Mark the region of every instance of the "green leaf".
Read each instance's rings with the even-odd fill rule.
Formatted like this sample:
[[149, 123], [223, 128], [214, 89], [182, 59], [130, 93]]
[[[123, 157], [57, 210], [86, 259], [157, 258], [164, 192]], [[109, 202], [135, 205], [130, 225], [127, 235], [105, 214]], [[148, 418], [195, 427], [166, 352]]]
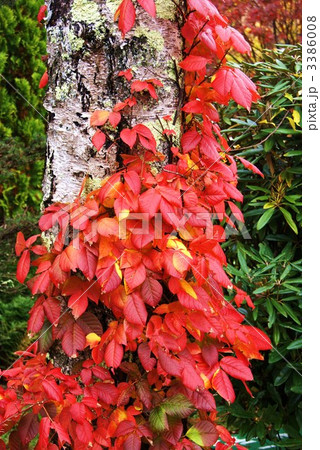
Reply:
[[265, 152], [269, 152], [273, 147], [275, 143], [275, 139], [274, 136], [271, 136], [270, 138], [265, 141], [264, 146], [264, 150]]
[[218, 434], [214, 425], [210, 422], [205, 420], [201, 420], [196, 424], [189, 429], [186, 434], [187, 437], [198, 445], [202, 447], [208, 447], [213, 445], [216, 441], [218, 437]]
[[287, 317], [287, 313], [282, 304], [277, 301], [276, 299], [272, 298], [271, 301], [273, 305], [278, 311], [279, 312], [285, 317]]
[[246, 187], [252, 191], [259, 191], [264, 192], [269, 195], [269, 190], [260, 186], [250, 185], [249, 185]]
[[286, 69], [288, 72], [288, 68], [281, 60], [277, 59], [276, 60], [277, 66], [281, 67], [282, 69]]
[[245, 255], [242, 248], [238, 246], [237, 250], [237, 254], [241, 269], [245, 272], [243, 273], [248, 273], [249, 271], [249, 269], [247, 265]]
[[298, 339], [290, 343], [287, 347], [288, 350], [293, 350], [302, 348], [302, 338]]
[[194, 408], [194, 407], [190, 402], [184, 395], [180, 394], [179, 394], [172, 397], [167, 400], [161, 405], [162, 407], [168, 415], [179, 416], [177, 417], [183, 418], [187, 417], [193, 412]]
[[275, 325], [273, 331], [273, 340], [276, 346], [279, 344], [280, 340], [280, 332], [279, 327]]
[[289, 266], [288, 264], [282, 273], [280, 277], [280, 279], [281, 281], [287, 277], [287, 276], [290, 272], [292, 268], [292, 267], [289, 263]]
[[49, 321], [47, 320], [46, 320], [40, 332], [39, 345], [39, 351], [43, 353], [47, 352], [51, 346], [53, 342], [52, 333], [52, 327]]
[[282, 355], [280, 354], [276, 351], [272, 351], [269, 355], [268, 360], [269, 364], [273, 364], [279, 361], [282, 361]]
[[298, 324], [300, 325], [301, 323], [299, 319], [296, 315], [292, 310], [290, 306], [288, 306], [288, 304], [283, 303], [282, 306], [286, 311], [289, 316]]
[[294, 221], [290, 212], [281, 207], [280, 208], [280, 209], [284, 217], [288, 224], [295, 233], [298, 234], [298, 230], [296, 225]]
[[271, 208], [267, 210], [266, 211], [260, 218], [257, 224], [257, 230], [259, 230], [261, 229], [269, 222], [275, 211], [276, 210]]
[[291, 374], [291, 368], [287, 366], [285, 366], [276, 377], [274, 381], [274, 385], [277, 386], [279, 386], [286, 382]]
[[285, 198], [285, 199], [291, 203], [295, 203], [299, 201], [300, 200], [302, 196], [300, 195], [287, 195], [283, 197]]
[[230, 406], [230, 410], [233, 416], [240, 418], [246, 418], [250, 419], [254, 418], [254, 414], [253, 410], [252, 412], [245, 410], [239, 403], [235, 403], [231, 405]]
[[158, 406], [152, 410], [149, 417], [149, 421], [150, 425], [153, 430], [158, 432], [162, 432], [169, 429], [168, 421], [167, 418], [165, 410], [160, 406]]
[[260, 440], [263, 440], [265, 438], [266, 432], [266, 428], [263, 422], [261, 422], [261, 421], [257, 423], [256, 429], [257, 435]]
[[295, 385], [290, 388], [291, 391], [297, 394], [302, 394], [302, 386], [301, 384], [299, 385]]
[[[292, 135], [301, 135], [301, 130], [296, 130], [284, 128], [278, 128], [275, 134]], [[275, 130], [271, 128], [267, 128], [269, 129], [264, 129], [260, 131], [265, 135], [269, 134]]]
[[293, 150], [291, 151], [290, 151], [284, 154], [285, 157], [289, 157], [300, 156], [302, 155], [302, 151], [300, 150]]
[[252, 313], [252, 316], [255, 321], [256, 321], [258, 317], [259, 311], [257, 308], [255, 308]]
[[253, 293], [256, 295], [263, 293], [273, 288], [274, 287], [274, 283], [270, 283], [268, 284], [267, 284], [254, 290]]
[[289, 439], [291, 438], [287, 439], [277, 442], [277, 446], [280, 448], [288, 449], [292, 448], [293, 449], [300, 449], [302, 448], [302, 444], [301, 440], [297, 439]]

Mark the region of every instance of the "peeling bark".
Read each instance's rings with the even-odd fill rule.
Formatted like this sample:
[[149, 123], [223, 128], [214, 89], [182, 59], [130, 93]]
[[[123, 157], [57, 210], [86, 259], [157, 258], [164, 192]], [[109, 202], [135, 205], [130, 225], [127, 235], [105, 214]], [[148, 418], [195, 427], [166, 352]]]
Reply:
[[[114, 145], [97, 153], [90, 140], [94, 132], [89, 126], [89, 118], [95, 109], [112, 109], [113, 105], [129, 96], [128, 83], [122, 78], [117, 76], [118, 72], [132, 67], [136, 79], [158, 78], [164, 85], [164, 89], [158, 90], [159, 102], [154, 101], [148, 96], [141, 96], [142, 103], [133, 108], [131, 116], [123, 119], [117, 131], [111, 131], [116, 138], [122, 128], [132, 126], [136, 123], [144, 123], [150, 126], [156, 138], [160, 137], [152, 126], [156, 121], [156, 117], [174, 113], [178, 104], [178, 88], [174, 79], [173, 60], [181, 59], [181, 39], [176, 21], [170, 20], [175, 15], [175, 5], [168, 0], [157, 1], [160, 17], [154, 19], [137, 6], [137, 20], [134, 28], [123, 40], [112, 18], [120, 0], [48, 0], [47, 38], [49, 86], [45, 101], [45, 106], [49, 113], [46, 168], [43, 184], [44, 206], [57, 201], [68, 202], [73, 200], [78, 193], [85, 174], [94, 179], [100, 179], [114, 172], [118, 168], [117, 152], [124, 151]], [[165, 144], [160, 142], [160, 149], [165, 150]]]

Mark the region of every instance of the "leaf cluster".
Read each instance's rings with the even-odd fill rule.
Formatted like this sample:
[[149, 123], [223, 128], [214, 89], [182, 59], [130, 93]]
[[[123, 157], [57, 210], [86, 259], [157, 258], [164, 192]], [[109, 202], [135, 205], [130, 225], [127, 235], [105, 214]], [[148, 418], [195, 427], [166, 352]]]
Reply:
[[[261, 173], [257, 167], [241, 156], [234, 155], [219, 126], [219, 114], [214, 104], [228, 105], [231, 99], [248, 110], [260, 98], [255, 85], [241, 69], [228, 64], [225, 56], [232, 48], [241, 54], [250, 53], [249, 45], [240, 33], [230, 27], [210, 0], [188, 0], [183, 16], [186, 22], [181, 32], [185, 40], [184, 58], [177, 69], [184, 92], [184, 103], [177, 113], [182, 118], [181, 139], [171, 127], [172, 117], [158, 118], [162, 128], [162, 140], [169, 145], [170, 156], [166, 162], [150, 127], [139, 123], [131, 127], [125, 119], [143, 91], [156, 100], [163, 83], [158, 80], [134, 80], [126, 70], [123, 75], [130, 84], [130, 97], [115, 105], [112, 111], [96, 111], [91, 118], [91, 125], [98, 128], [92, 142], [98, 151], [107, 141], [121, 151], [122, 165], [119, 170], [106, 178], [96, 190], [84, 196], [85, 181], [80, 194], [70, 204], [56, 203], [48, 206], [39, 221], [39, 231], [52, 238], [47, 242], [40, 242], [40, 234], [26, 238], [22, 232], [18, 232], [15, 250], [18, 257], [17, 279], [28, 286], [35, 299], [28, 323], [29, 334], [39, 338], [23, 352], [18, 352], [21, 358], [1, 375], [8, 380], [6, 388], [1, 389], [0, 415], [3, 433], [10, 430], [9, 445], [27, 446], [37, 436], [36, 449], [91, 448], [95, 450], [146, 447], [165, 450], [208, 448], [216, 443], [216, 450], [243, 449], [218, 420], [215, 397], [234, 404], [236, 396], [234, 385], [238, 379], [250, 396], [249, 382], [253, 380], [250, 360], [263, 360], [262, 351], [271, 349], [270, 339], [261, 329], [245, 324], [245, 314], [236, 308], [244, 302], [255, 308], [249, 296], [225, 270], [227, 263], [222, 244], [226, 239], [226, 226], [236, 229], [235, 214], [243, 224], [243, 216], [236, 203], [244, 199], [237, 187], [237, 160], [256, 173]], [[123, 0], [116, 14], [123, 36], [133, 27], [136, 11], [131, 0]], [[54, 357], [57, 347], [69, 362], [58, 368]], [[153, 16], [154, 0], [139, 0], [139, 4]], [[141, 219], [148, 223], [141, 233]]]

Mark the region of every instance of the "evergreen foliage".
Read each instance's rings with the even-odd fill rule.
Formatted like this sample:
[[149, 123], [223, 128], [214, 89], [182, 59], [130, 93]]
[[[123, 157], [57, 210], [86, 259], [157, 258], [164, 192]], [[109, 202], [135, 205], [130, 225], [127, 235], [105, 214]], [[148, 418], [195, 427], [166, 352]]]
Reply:
[[[244, 195], [243, 211], [245, 218], [245, 226], [252, 238], [246, 240], [240, 234], [227, 240], [225, 249], [229, 263], [228, 270], [239, 285], [251, 295], [256, 307], [252, 312], [241, 307], [241, 312], [245, 313], [249, 322], [268, 329], [275, 349], [265, 355], [265, 361], [251, 363], [256, 377], [252, 387], [253, 399], [243, 389], [233, 405], [223, 408], [227, 415], [227, 425], [249, 439], [258, 436], [262, 445], [268, 439], [274, 442], [278, 448], [301, 448], [301, 353], [301, 214], [301, 166], [302, 162], [301, 121], [302, 82], [301, 75], [301, 46], [278, 45], [275, 50], [266, 50], [260, 63], [246, 64], [255, 81], [259, 81], [262, 100], [249, 114], [233, 105], [223, 110], [224, 120], [230, 128], [225, 132], [233, 134], [233, 143], [238, 155], [244, 157], [260, 168], [266, 178], [255, 177], [245, 170], [239, 171], [240, 179], [239, 185]], [[286, 440], [280, 438], [280, 430], [289, 436]]]
[[25, 288], [16, 281], [15, 271], [17, 262], [14, 253], [14, 245], [16, 234], [21, 228], [30, 233], [34, 232], [40, 208], [41, 196], [41, 184], [43, 173], [45, 149], [45, 111], [42, 105], [44, 92], [39, 89], [38, 84], [46, 66], [40, 57], [46, 53], [45, 32], [44, 27], [37, 24], [37, 15], [41, 1], [32, 0], [2, 1], [0, 7], [0, 176], [0, 242], [1, 250], [0, 273], [0, 314], [1, 318], [0, 335], [1, 346], [0, 359], [0, 367], [7, 367], [13, 359], [13, 352], [20, 348], [25, 332], [27, 320], [27, 312], [32, 302]]

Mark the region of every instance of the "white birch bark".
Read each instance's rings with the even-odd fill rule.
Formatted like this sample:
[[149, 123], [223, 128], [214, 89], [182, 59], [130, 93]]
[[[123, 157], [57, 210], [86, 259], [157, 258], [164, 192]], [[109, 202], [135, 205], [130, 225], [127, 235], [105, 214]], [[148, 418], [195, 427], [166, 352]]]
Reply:
[[159, 102], [153, 101], [148, 95], [143, 103], [133, 108], [131, 116], [122, 127], [132, 126], [136, 123], [146, 123], [158, 138], [157, 133], [153, 127], [160, 128], [155, 116], [173, 115], [177, 107], [179, 90], [174, 80], [173, 60], [181, 59], [181, 41], [177, 23], [175, 19], [176, 9], [171, 0], [157, 0], [158, 17], [154, 20], [137, 4], [137, 19], [134, 29], [123, 39], [112, 17], [121, 0], [48, 0], [47, 39], [49, 86], [45, 101], [45, 106], [49, 113], [49, 123], [47, 133], [47, 153], [45, 174], [43, 184], [44, 206], [56, 201], [67, 202], [72, 201], [79, 192], [82, 181], [86, 174], [95, 181], [117, 170], [117, 150], [115, 146], [107, 151], [105, 147], [97, 154], [90, 140], [95, 131], [89, 127], [89, 116], [97, 109], [111, 110], [116, 103], [123, 100], [129, 96], [129, 84], [121, 77], [116, 76], [122, 70], [133, 67], [135, 79], [158, 78], [166, 87], [158, 90]]

